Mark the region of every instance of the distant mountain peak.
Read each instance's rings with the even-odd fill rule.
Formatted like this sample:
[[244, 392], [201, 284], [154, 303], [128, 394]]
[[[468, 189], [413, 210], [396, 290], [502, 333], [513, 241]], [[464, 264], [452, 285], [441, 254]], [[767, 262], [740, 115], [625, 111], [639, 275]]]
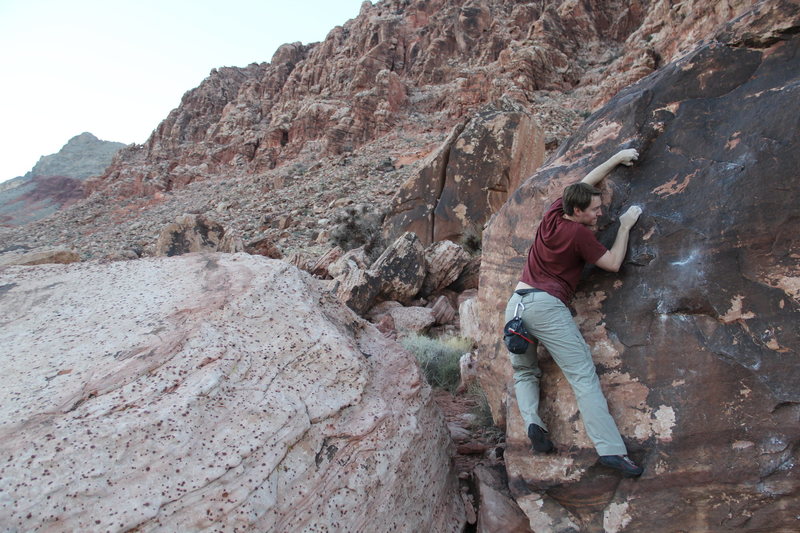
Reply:
[[72, 137], [56, 154], [42, 156], [29, 173], [0, 185], [0, 225], [17, 226], [40, 219], [82, 198], [84, 194], [83, 183], [87, 178], [103, 174], [117, 152], [126, 145], [122, 143], [101, 140], [88, 131]]
[[43, 176], [63, 176], [83, 180], [89, 177], [102, 174], [111, 162], [114, 155], [126, 145], [122, 143], [101, 140], [88, 131], [72, 137], [56, 154], [42, 156], [26, 177]]

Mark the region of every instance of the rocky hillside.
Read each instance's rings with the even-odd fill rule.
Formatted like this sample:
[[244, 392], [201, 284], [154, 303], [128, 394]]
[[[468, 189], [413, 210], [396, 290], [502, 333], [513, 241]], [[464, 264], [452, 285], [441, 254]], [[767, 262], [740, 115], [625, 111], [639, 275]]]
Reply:
[[[324, 42], [309, 45], [291, 44], [281, 47], [269, 63], [215, 70], [200, 86], [186, 93], [181, 104], [159, 125], [146, 143], [125, 148], [105, 175], [87, 184], [97, 194], [48, 222], [1, 235], [5, 241], [26, 247], [68, 243], [88, 258], [145, 250], [156, 241], [158, 229], [186, 211], [207, 212], [250, 241], [271, 238], [288, 254], [301, 249], [317, 255], [325, 250], [324, 234], [342, 201], [364, 202], [381, 213], [389, 208], [392, 195], [421, 169], [423, 159], [443, 143], [452, 129], [469, 120], [481, 106], [504, 99], [518, 106], [540, 125], [546, 149], [552, 151], [595, 109], [620, 88], [648, 74], [712, 35], [727, 21], [746, 11], [753, 2], [639, 2], [517, 2], [445, 0], [386, 0], [373, 5], [365, 2], [358, 17], [332, 30]], [[275, 220], [291, 214], [291, 223], [276, 224]], [[505, 199], [502, 195], [491, 202], [495, 209]]]
[[0, 224], [14, 226], [25, 224], [45, 217], [61, 208], [69, 206], [84, 197], [83, 182], [89, 177], [103, 175], [115, 154], [126, 144], [101, 140], [90, 133], [85, 132], [70, 139], [57, 153], [41, 157], [33, 169], [21, 177], [16, 178], [0, 185]]

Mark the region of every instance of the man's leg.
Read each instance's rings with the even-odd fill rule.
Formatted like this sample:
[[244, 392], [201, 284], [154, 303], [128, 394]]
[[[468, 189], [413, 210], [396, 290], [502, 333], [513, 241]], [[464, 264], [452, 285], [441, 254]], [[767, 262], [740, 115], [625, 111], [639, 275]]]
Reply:
[[527, 328], [542, 342], [561, 369], [574, 391], [586, 430], [599, 455], [626, 455], [627, 451], [616, 425], [608, 410], [607, 403], [601, 389], [589, 348], [580, 333], [567, 307], [558, 299], [544, 292], [533, 293], [533, 304], [527, 304], [522, 317]]
[[[539, 383], [542, 373], [538, 366], [535, 344], [531, 344], [525, 354], [517, 354], [509, 353], [514, 374], [515, 393], [520, 412], [527, 428], [533, 423], [546, 430], [545, 426], [538, 413], [539, 398], [540, 392]], [[514, 317], [516, 305], [524, 298], [515, 293], [509, 300], [505, 314], [506, 323]]]

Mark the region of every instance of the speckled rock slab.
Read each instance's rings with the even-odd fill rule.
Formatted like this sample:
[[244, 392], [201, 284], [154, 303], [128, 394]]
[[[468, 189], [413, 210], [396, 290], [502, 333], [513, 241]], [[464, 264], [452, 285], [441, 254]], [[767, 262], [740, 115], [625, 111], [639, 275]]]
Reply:
[[0, 363], [5, 381], [0, 391], [0, 519], [4, 529], [23, 531], [234, 531], [461, 531], [465, 514], [450, 467], [448, 432], [411, 355], [324, 293], [312, 278], [284, 262], [242, 254], [189, 254], [184, 256], [102, 264], [90, 263], [0, 268]]

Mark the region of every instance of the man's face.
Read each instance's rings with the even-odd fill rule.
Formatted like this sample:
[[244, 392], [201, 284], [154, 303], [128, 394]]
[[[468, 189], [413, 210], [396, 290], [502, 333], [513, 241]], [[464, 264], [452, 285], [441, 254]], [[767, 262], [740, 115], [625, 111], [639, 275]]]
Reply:
[[574, 209], [574, 217], [576, 221], [587, 226], [595, 226], [598, 218], [602, 214], [601, 196], [592, 196], [591, 203], [584, 211], [577, 208]]

